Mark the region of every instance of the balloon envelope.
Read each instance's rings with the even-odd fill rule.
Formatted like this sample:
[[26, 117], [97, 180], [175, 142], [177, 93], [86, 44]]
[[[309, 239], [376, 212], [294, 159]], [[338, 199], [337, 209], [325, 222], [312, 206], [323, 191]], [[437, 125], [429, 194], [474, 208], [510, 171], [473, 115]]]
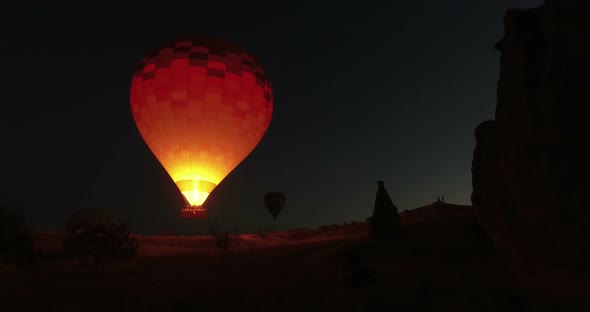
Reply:
[[214, 188], [255, 148], [269, 126], [273, 109], [273, 95], [271, 85], [263, 70], [248, 52], [235, 45], [217, 38], [195, 37], [175, 41], [166, 44], [145, 56], [139, 63], [132, 78], [130, 94], [131, 110], [138, 129], [145, 142], [166, 170], [191, 206], [192, 215], [204, 215], [203, 204]]
[[286, 202], [286, 196], [282, 193], [277, 191], [273, 191], [266, 194], [264, 198], [265, 205], [267, 209], [271, 214], [275, 220], [278, 215], [282, 209], [283, 209]]

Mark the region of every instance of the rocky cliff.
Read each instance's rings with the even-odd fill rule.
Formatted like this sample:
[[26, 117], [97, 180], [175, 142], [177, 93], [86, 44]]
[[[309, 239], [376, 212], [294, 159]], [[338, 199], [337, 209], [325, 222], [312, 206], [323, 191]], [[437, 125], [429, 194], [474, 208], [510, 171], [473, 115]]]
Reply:
[[372, 240], [376, 242], [392, 242], [399, 238], [400, 228], [400, 219], [397, 208], [393, 203], [389, 195], [384, 186], [384, 182], [380, 180], [378, 183], [378, 187], [374, 207], [373, 214], [369, 222], [370, 226], [369, 231], [369, 235]]
[[477, 142], [472, 165], [473, 188], [472, 201], [477, 217], [498, 248], [509, 254], [520, 282], [533, 298], [544, 298], [543, 307], [566, 302], [576, 307], [583, 303], [578, 299], [590, 290], [588, 267], [590, 263], [590, 204], [586, 198], [590, 183], [590, 155], [588, 145], [590, 118], [586, 108], [590, 105], [590, 1], [574, 0], [548, 1], [542, 7], [524, 10], [508, 10], [504, 18], [505, 35], [495, 46], [501, 51], [500, 74], [497, 89], [497, 105], [494, 120], [485, 121], [477, 127], [475, 134]]

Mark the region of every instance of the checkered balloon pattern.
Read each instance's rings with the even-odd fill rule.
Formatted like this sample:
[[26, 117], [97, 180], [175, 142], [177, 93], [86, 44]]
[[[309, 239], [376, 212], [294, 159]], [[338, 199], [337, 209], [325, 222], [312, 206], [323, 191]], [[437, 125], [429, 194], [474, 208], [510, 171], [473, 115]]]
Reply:
[[148, 146], [175, 182], [191, 206], [201, 206], [211, 192], [259, 143], [270, 123], [273, 109], [273, 96], [271, 84], [261, 67], [257, 64], [250, 54], [237, 46], [220, 39], [196, 37], [166, 43], [140, 60], [132, 78], [130, 94], [131, 111], [139, 131]]

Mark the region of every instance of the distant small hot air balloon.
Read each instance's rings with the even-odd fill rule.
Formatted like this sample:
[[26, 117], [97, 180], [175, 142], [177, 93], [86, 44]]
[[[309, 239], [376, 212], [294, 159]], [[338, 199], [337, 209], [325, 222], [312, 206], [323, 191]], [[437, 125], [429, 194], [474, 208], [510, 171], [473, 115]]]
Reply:
[[271, 214], [272, 216], [275, 221], [277, 217], [280, 212], [284, 207], [286, 200], [286, 196], [281, 192], [275, 191], [274, 191], [267, 193], [264, 197], [264, 202], [267, 209]]
[[249, 53], [237, 46], [217, 38], [193, 37], [169, 43], [150, 53], [139, 62], [132, 79], [130, 94], [131, 110], [138, 129], [145, 142], [172, 178], [183, 195], [187, 205], [182, 211], [183, 217], [205, 217], [206, 213], [203, 204], [216, 186], [241, 162], [245, 159], [260, 141], [269, 125], [273, 109], [273, 96], [271, 84], [264, 72]]

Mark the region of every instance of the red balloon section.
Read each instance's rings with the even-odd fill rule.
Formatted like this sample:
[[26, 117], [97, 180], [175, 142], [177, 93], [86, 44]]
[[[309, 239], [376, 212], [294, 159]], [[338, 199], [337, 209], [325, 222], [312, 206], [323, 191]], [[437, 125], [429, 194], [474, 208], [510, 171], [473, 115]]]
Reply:
[[182, 216], [200, 218], [206, 215], [203, 204], [213, 189], [252, 151], [262, 138], [269, 125], [273, 109], [273, 97], [271, 85], [263, 70], [246, 51], [228, 42], [218, 39], [199, 37], [174, 41], [149, 54], [140, 61], [132, 79], [130, 95], [131, 108], [138, 130], [148, 146], [175, 182], [187, 201], [187, 206], [182, 212]]

